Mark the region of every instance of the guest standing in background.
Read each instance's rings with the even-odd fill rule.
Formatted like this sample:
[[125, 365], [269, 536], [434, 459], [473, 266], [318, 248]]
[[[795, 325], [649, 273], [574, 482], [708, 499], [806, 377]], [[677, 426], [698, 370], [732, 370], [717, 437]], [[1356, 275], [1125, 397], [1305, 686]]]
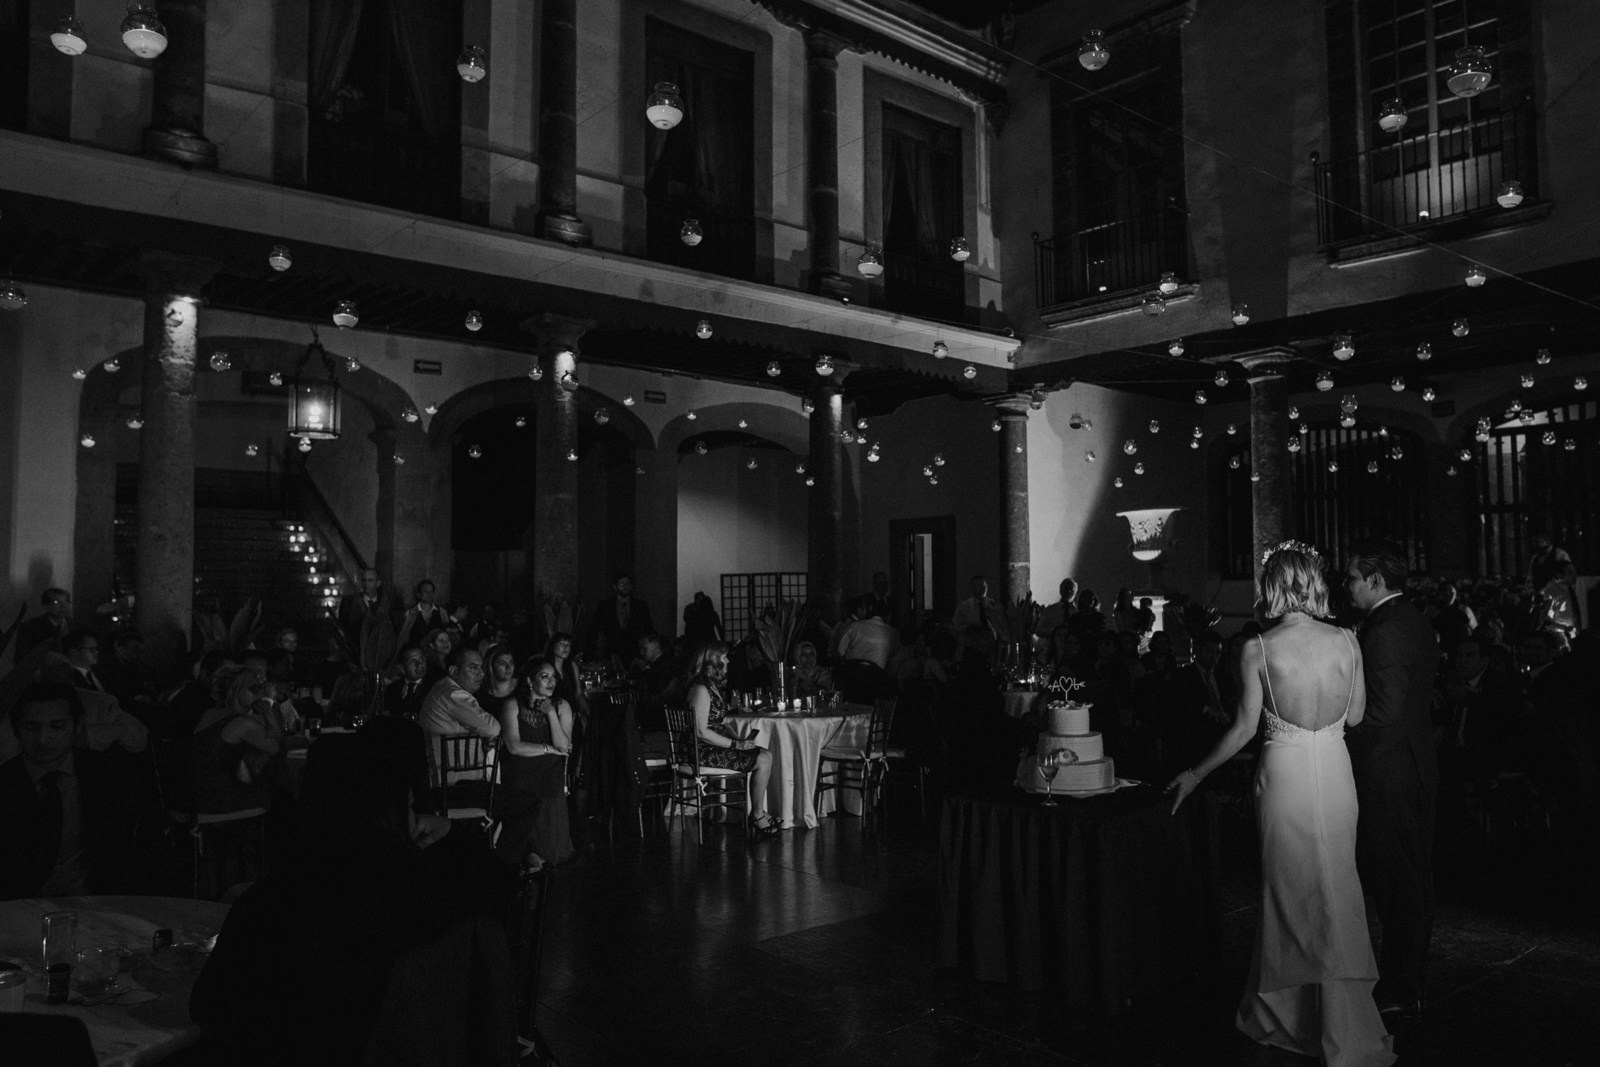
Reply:
[[723, 640], [721, 620], [709, 597], [702, 591], [697, 591], [693, 596], [691, 603], [685, 607], [683, 614], [684, 634], [691, 649], [697, 649], [703, 645]]
[[1399, 548], [1383, 541], [1352, 546], [1344, 578], [1353, 606], [1366, 614], [1360, 630], [1367, 696], [1365, 721], [1350, 732], [1348, 740], [1359, 798], [1358, 856], [1362, 883], [1371, 896], [1383, 931], [1376, 1000], [1383, 1014], [1412, 1018], [1422, 1011], [1434, 906], [1432, 860], [1438, 767], [1433, 739], [1431, 711], [1440, 655], [1435, 632], [1421, 612], [1401, 595], [1408, 568]]
[[40, 644], [49, 646], [51, 651], [61, 651], [60, 642], [70, 632], [72, 620], [72, 596], [67, 590], [53, 587], [45, 590], [40, 598], [44, 613], [27, 620], [19, 627], [14, 640], [15, 659], [19, 661]]
[[620, 658], [630, 654], [637, 646], [640, 638], [654, 629], [649, 609], [644, 601], [633, 595], [634, 583], [633, 576], [627, 571], [616, 573], [612, 587], [613, 594], [597, 603], [590, 635], [590, 646], [598, 655], [603, 647], [605, 654], [614, 654]]

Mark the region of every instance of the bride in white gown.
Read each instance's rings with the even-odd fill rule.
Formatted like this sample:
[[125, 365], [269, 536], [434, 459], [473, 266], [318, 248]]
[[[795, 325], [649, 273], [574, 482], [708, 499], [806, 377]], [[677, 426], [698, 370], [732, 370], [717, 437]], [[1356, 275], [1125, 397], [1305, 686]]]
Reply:
[[1174, 811], [1208, 773], [1229, 760], [1255, 735], [1262, 713], [1267, 721], [1256, 781], [1257, 815], [1261, 842], [1262, 916], [1251, 967], [1235, 1024], [1255, 1041], [1320, 1059], [1332, 1067], [1385, 1067], [1396, 1059], [1371, 993], [1378, 975], [1355, 860], [1357, 798], [1343, 730], [1362, 721], [1366, 690], [1359, 647], [1348, 632], [1317, 620], [1328, 615], [1328, 592], [1314, 548], [1288, 541], [1265, 556], [1260, 592], [1267, 616], [1277, 624], [1243, 649], [1243, 689], [1232, 727], [1203, 762], [1177, 776], [1167, 788], [1175, 794]]

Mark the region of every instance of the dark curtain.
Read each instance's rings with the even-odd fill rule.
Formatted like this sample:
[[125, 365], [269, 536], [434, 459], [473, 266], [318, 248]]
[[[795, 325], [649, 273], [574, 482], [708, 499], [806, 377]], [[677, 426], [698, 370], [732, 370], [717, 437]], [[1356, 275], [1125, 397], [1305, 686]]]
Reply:
[[960, 156], [941, 151], [929, 141], [909, 133], [890, 130], [884, 140], [884, 172], [886, 176], [884, 203], [884, 223], [885, 245], [888, 250], [906, 252], [931, 260], [940, 259], [948, 241], [959, 232], [960, 208], [955, 183], [959, 176]]
[[361, 22], [364, 0], [321, 0], [310, 6], [310, 50], [308, 95], [313, 114], [330, 118], [354, 50]]
[[453, 80], [459, 78], [454, 68], [455, 40], [458, 34], [451, 17], [452, 6], [435, 0], [389, 0], [389, 21], [397, 56], [416, 106], [415, 115], [427, 137], [438, 138], [459, 127], [459, 116], [453, 113]]

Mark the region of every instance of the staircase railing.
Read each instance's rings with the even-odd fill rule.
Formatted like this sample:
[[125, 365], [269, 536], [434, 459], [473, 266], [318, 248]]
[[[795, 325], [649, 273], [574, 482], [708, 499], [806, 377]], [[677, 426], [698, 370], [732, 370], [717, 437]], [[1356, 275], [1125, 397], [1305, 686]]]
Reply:
[[337, 563], [350, 588], [360, 589], [360, 574], [370, 566], [303, 463], [285, 462], [283, 485], [286, 511], [307, 525]]

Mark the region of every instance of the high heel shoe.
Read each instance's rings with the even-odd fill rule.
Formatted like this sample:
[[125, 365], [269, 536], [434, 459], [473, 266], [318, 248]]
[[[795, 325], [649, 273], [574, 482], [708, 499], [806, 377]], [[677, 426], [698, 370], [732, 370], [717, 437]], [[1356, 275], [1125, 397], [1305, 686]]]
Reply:
[[751, 835], [764, 838], [775, 836], [781, 831], [777, 820], [769, 814], [763, 813], [762, 817], [766, 822], [758, 822], [755, 815], [747, 816], [747, 830]]

